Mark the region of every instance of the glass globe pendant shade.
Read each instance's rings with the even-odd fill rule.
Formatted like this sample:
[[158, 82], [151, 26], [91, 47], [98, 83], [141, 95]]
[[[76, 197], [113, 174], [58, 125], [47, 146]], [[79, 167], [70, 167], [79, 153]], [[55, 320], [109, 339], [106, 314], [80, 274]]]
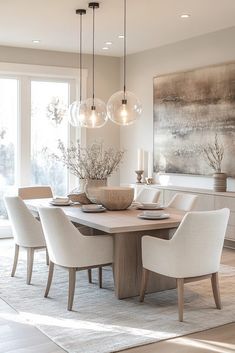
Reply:
[[89, 98], [81, 103], [80, 108], [80, 115], [82, 115], [83, 116], [82, 127], [91, 128], [99, 128], [105, 125], [108, 119], [106, 107], [105, 103], [101, 100], [97, 98]]
[[125, 91], [119, 91], [111, 96], [107, 104], [107, 111], [109, 119], [115, 123], [119, 125], [125, 126], [133, 124], [141, 115], [142, 111], [142, 107], [138, 99], [132, 92], [128, 91], [124, 92]]
[[75, 127], [81, 127], [83, 126], [84, 116], [81, 112], [80, 109], [82, 102], [78, 101], [74, 101], [69, 107], [68, 112], [68, 119], [70, 124]]

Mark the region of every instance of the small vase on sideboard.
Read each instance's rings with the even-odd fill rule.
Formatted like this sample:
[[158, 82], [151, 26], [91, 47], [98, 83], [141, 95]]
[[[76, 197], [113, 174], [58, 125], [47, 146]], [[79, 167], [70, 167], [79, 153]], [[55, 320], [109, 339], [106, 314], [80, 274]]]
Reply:
[[219, 172], [215, 172], [213, 175], [214, 182], [213, 185], [213, 190], [216, 192], [226, 192], [227, 186], [227, 174], [225, 173]]

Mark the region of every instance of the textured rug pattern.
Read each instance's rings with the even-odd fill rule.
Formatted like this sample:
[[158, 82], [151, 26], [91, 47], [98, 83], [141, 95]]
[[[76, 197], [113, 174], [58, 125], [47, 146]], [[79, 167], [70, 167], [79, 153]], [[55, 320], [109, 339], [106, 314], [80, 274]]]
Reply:
[[144, 303], [139, 303], [137, 297], [125, 300], [117, 300], [114, 295], [111, 269], [104, 270], [103, 281], [104, 289], [99, 289], [97, 283], [97, 271], [93, 270], [94, 283], [88, 284], [87, 271], [78, 272], [74, 302], [73, 312], [66, 311], [67, 301], [68, 272], [56, 267], [49, 298], [43, 298], [47, 277], [48, 268], [45, 263], [45, 255], [41, 252], [36, 253], [32, 281], [32, 285], [27, 286], [25, 282], [26, 278], [26, 254], [22, 251], [15, 278], [11, 278], [10, 274], [13, 256], [13, 242], [9, 240], [0, 242], [1, 246], [0, 253], [1, 258], [0, 275], [0, 296], [8, 303], [17, 310], [23, 320], [36, 326], [56, 343], [70, 353], [110, 353], [136, 346], [171, 338], [207, 329], [235, 321], [235, 267], [221, 265], [220, 283], [223, 306], [223, 311], [216, 310], [209, 280], [187, 284], [185, 290], [185, 320], [182, 324], [178, 322], [177, 302], [177, 295], [176, 290], [170, 290], [158, 293], [147, 295]]

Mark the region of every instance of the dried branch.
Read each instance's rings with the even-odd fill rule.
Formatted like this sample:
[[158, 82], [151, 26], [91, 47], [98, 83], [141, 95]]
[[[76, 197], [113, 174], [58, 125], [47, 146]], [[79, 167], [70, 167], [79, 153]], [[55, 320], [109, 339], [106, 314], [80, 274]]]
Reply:
[[61, 103], [59, 98], [57, 97], [53, 97], [51, 101], [47, 106], [46, 108], [47, 110], [47, 117], [57, 125], [59, 125], [62, 121], [66, 113], [67, 108]]
[[218, 136], [219, 135], [215, 134], [215, 138], [214, 143], [210, 143], [203, 147], [202, 149], [204, 154], [205, 160], [210, 167], [216, 172], [221, 172], [221, 167], [224, 154], [224, 148], [223, 144], [219, 141]]
[[62, 162], [70, 171], [73, 174], [81, 179], [96, 179], [101, 180], [105, 179], [110, 176], [113, 172], [117, 170], [119, 165], [123, 158], [124, 152], [123, 150], [117, 151], [110, 147], [105, 150], [103, 142], [96, 142], [91, 145], [87, 147], [81, 147], [79, 141], [75, 144], [71, 144], [71, 147], [66, 148], [60, 139], [58, 142], [58, 148], [61, 154], [54, 154], [50, 155], [50, 157]]

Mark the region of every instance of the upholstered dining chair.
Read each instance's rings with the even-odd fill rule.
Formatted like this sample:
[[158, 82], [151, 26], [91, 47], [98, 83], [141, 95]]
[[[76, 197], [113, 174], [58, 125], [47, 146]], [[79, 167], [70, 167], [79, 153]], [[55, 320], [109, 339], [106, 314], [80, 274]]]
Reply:
[[50, 186], [38, 185], [37, 186], [33, 186], [21, 187], [18, 188], [18, 196], [19, 196], [24, 200], [28, 199], [45, 198], [52, 198], [53, 196], [52, 190]]
[[165, 240], [145, 235], [142, 239], [142, 257], [143, 265], [142, 280], [140, 294], [140, 301], [144, 300], [148, 280], [149, 270], [165, 276], [176, 278], [178, 293], [178, 301], [179, 321], [183, 321], [184, 291], [184, 284], [193, 281], [210, 278], [212, 286], [214, 298], [217, 309], [221, 309], [221, 303], [218, 279], [218, 274], [224, 239], [230, 212], [228, 208], [219, 210], [199, 212], [190, 212], [185, 215], [179, 227], [171, 240]]
[[[46, 298], [49, 293], [53, 275], [54, 265], [61, 266], [69, 271], [69, 281], [68, 302], [67, 309], [72, 310], [75, 289], [76, 275], [76, 271], [110, 265], [113, 263], [113, 238], [110, 236], [104, 236], [100, 235], [94, 236], [83, 236], [80, 232], [70, 221], [61, 208], [39, 208], [39, 213], [46, 240], [49, 256], [49, 269], [48, 280], [45, 295]], [[103, 286], [101, 282], [99, 286]]]
[[[30, 186], [20, 187], [18, 189], [18, 195], [24, 200], [38, 198], [36, 199], [45, 198], [52, 198], [53, 194], [52, 190], [50, 186], [42, 185], [38, 185], [34, 186]], [[80, 224], [73, 224], [78, 228], [79, 228], [81, 232], [86, 234], [88, 235], [92, 235], [93, 230], [90, 228], [86, 226], [84, 226]], [[89, 283], [92, 283], [92, 270], [88, 268], [88, 279]], [[102, 278], [102, 268], [98, 269], [99, 278]], [[38, 213], [33, 211], [30, 212], [38, 219]], [[47, 261], [49, 265], [49, 260], [47, 260]]]
[[170, 201], [166, 206], [167, 207], [173, 208], [187, 212], [193, 210], [193, 208], [195, 205], [198, 198], [198, 196], [196, 195], [185, 193], [176, 193]]
[[155, 188], [147, 188], [145, 187], [140, 190], [135, 199], [136, 202], [157, 203], [159, 199], [161, 192], [161, 191]]
[[[31, 283], [34, 255], [34, 251], [40, 249], [46, 249], [46, 244], [42, 228], [40, 223], [30, 212], [20, 197], [16, 196], [8, 196], [4, 198], [7, 211], [12, 228], [13, 235], [15, 243], [15, 252], [13, 266], [11, 276], [14, 277], [16, 270], [18, 261], [19, 251], [20, 247], [26, 248], [27, 252], [27, 284]], [[48, 263], [48, 257], [47, 260]]]

